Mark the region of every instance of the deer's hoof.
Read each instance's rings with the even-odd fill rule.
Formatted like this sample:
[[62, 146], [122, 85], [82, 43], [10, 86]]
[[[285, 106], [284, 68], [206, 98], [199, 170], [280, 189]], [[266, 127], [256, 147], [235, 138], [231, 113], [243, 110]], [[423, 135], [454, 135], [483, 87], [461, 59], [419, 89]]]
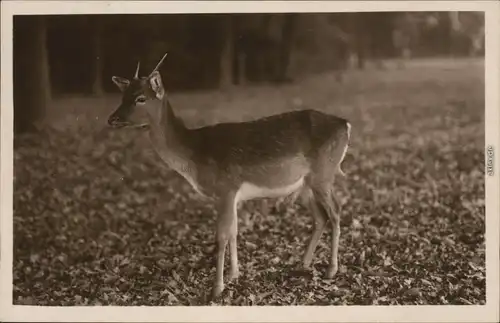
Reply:
[[304, 271], [312, 271], [313, 269], [311, 263], [311, 261], [307, 262], [304, 262], [301, 267], [300, 265], [297, 269]]
[[338, 270], [337, 266], [330, 266], [327, 271], [326, 275], [327, 279], [332, 279], [336, 274]]
[[213, 300], [218, 299], [221, 295], [224, 289], [224, 286], [222, 285], [215, 285], [212, 290], [212, 298]]

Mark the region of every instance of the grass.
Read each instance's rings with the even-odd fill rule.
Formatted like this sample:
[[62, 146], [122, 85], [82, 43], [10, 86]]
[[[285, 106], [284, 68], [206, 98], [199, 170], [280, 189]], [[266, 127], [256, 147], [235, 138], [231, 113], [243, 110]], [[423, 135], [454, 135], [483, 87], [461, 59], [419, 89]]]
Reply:
[[337, 192], [343, 203], [340, 245], [340, 271], [332, 281], [322, 278], [328, 264], [329, 242], [325, 234], [317, 249], [312, 276], [294, 276], [294, 269], [299, 263], [312, 227], [311, 218], [302, 207], [276, 202], [267, 214], [262, 214], [258, 203], [246, 203], [239, 215], [239, 257], [242, 276], [237, 282], [228, 284], [219, 303], [209, 303], [207, 299], [215, 273], [214, 252], [214, 206], [202, 202], [179, 176], [164, 167], [152, 150], [144, 132], [137, 130], [111, 131], [105, 127], [104, 120], [118, 104], [119, 97], [91, 98], [66, 98], [55, 103], [42, 133], [15, 137], [13, 300], [15, 304], [46, 305], [282, 305], [485, 304], [484, 183], [484, 68], [482, 61], [415, 61], [405, 69], [355, 71], [348, 74], [343, 84], [335, 83], [335, 76], [328, 72], [282, 87], [254, 86], [226, 93], [218, 92], [172, 94], [172, 105], [191, 127], [226, 121], [248, 120], [293, 109], [314, 108], [348, 118], [353, 126], [352, 143], [343, 165], [347, 190]]

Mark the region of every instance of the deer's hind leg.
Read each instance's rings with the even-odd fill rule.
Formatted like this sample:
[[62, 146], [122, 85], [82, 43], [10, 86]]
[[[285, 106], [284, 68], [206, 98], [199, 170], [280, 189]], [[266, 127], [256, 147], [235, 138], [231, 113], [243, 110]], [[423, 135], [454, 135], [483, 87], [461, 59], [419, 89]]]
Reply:
[[347, 143], [348, 133], [347, 136], [343, 136], [335, 138], [327, 144], [319, 151], [308, 180], [309, 187], [311, 188], [313, 197], [317, 210], [329, 221], [332, 228], [330, 264], [326, 276], [330, 279], [338, 272], [338, 252], [340, 233], [340, 204], [337, 198], [334, 194], [333, 189], [334, 178], [336, 174], [340, 169], [340, 165], [347, 149]]
[[317, 184], [313, 189], [314, 200], [317, 208], [329, 221], [332, 228], [331, 246], [330, 263], [326, 276], [330, 279], [337, 273], [338, 267], [338, 252], [340, 233], [340, 215], [338, 207], [335, 204], [331, 185], [325, 183], [323, 184]]
[[303, 199], [307, 199], [304, 202], [308, 204], [313, 220], [313, 231], [310, 237], [307, 248], [304, 254], [303, 259], [303, 266], [305, 270], [310, 269], [311, 263], [313, 258], [314, 252], [325, 229], [328, 218], [326, 214], [320, 210], [310, 188], [307, 188], [307, 196]]

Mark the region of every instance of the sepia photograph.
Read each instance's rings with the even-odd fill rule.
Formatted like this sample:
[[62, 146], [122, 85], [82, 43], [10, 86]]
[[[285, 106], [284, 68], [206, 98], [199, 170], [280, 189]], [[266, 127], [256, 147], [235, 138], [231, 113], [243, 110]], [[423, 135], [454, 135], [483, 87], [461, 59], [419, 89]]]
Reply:
[[[422, 312], [426, 305], [454, 306], [482, 312], [494, 321], [491, 300], [498, 302], [498, 277], [487, 286], [487, 230], [492, 234], [488, 247], [498, 251], [498, 219], [489, 230], [485, 219], [498, 211], [498, 177], [497, 173], [498, 111], [498, 90], [488, 88], [488, 69], [498, 83], [498, 56], [488, 59], [485, 2], [475, 10], [405, 9], [355, 10], [354, 5], [323, 12], [321, 2], [302, 11], [254, 4], [255, 10], [196, 10], [186, 4], [176, 11], [172, 5], [150, 2], [146, 8], [127, 12], [104, 1], [95, 1], [95, 10], [48, 9], [16, 13], [14, 4], [2, 2], [2, 11], [9, 7], [9, 15], [2, 14], [2, 233], [2, 296], [18, 312], [71, 309], [117, 308], [162, 307], [164, 312], [217, 307], [222, 315], [233, 308], [298, 307], [308, 310], [360, 306], [391, 309], [403, 305]], [[7, 27], [11, 40], [9, 61], [4, 57]], [[488, 275], [498, 273], [498, 254], [489, 265]], [[11, 80], [4, 86], [6, 69]], [[212, 320], [209, 314], [196, 320]], [[62, 3], [46, 1], [56, 8]], [[260, 315], [268, 321], [282, 320]], [[490, 93], [497, 101], [487, 102]]]

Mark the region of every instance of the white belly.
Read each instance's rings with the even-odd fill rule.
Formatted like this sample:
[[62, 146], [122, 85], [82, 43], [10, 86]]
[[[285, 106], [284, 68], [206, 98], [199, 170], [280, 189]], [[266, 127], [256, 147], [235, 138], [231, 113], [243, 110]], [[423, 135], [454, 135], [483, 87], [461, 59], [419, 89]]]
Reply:
[[237, 199], [241, 201], [249, 200], [259, 198], [274, 198], [287, 196], [301, 189], [304, 183], [304, 178], [300, 178], [298, 181], [290, 185], [276, 188], [260, 187], [248, 182], [244, 182], [240, 187], [237, 194]]

